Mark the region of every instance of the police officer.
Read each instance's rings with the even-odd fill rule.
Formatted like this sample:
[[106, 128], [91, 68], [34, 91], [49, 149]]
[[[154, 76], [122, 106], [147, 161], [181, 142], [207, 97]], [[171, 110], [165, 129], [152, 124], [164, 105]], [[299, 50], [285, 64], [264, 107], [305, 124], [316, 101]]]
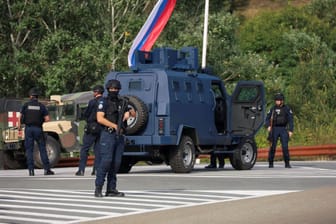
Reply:
[[278, 139], [279, 137], [282, 147], [283, 156], [285, 163], [285, 168], [291, 168], [290, 161], [290, 157], [288, 147], [288, 143], [289, 139], [293, 134], [294, 125], [293, 120], [293, 115], [292, 111], [288, 106], [284, 104], [284, 96], [281, 92], [274, 95], [275, 105], [271, 108], [266, 117], [265, 124], [270, 135], [271, 147], [270, 147], [268, 159], [269, 163], [269, 169], [274, 167], [273, 163], [277, 144]]
[[80, 151], [80, 158], [78, 170], [74, 175], [80, 176], [84, 176], [85, 169], [87, 161], [89, 149], [94, 145], [94, 153], [95, 157], [94, 166], [91, 175], [95, 175], [95, 172], [99, 163], [100, 156], [99, 149], [99, 140], [101, 129], [101, 125], [97, 123], [96, 115], [98, 106], [98, 103], [102, 97], [104, 91], [104, 87], [100, 85], [96, 85], [92, 90], [93, 92], [94, 99], [89, 101], [88, 106], [84, 112], [83, 116], [87, 123], [83, 137], [83, 145]]
[[29, 91], [30, 101], [24, 104], [21, 109], [20, 113], [19, 130], [21, 127], [21, 123], [25, 125], [25, 139], [24, 143], [26, 151], [27, 160], [27, 164], [30, 176], [34, 176], [34, 158], [33, 160], [34, 142], [36, 141], [38, 144], [41, 159], [43, 163], [44, 175], [54, 175], [54, 172], [50, 168], [49, 160], [47, 155], [45, 138], [42, 127], [43, 123], [50, 120], [49, 114], [47, 108], [43, 104], [38, 101], [39, 91], [37, 88], [33, 88]]
[[210, 155], [210, 164], [204, 167], [207, 169], [216, 169], [217, 167], [217, 161], [216, 161], [218, 158], [218, 168], [223, 169], [225, 164], [225, 158], [224, 154], [215, 154], [213, 151]]
[[97, 120], [103, 127], [100, 139], [100, 157], [101, 159], [97, 171], [95, 183], [95, 197], [103, 197], [102, 192], [103, 184], [104, 186], [105, 177], [107, 177], [106, 196], [124, 197], [124, 192], [119, 192], [116, 188], [117, 179], [116, 175], [120, 166], [125, 143], [123, 133], [125, 129], [122, 124], [125, 124], [125, 122], [129, 117], [134, 115], [133, 112], [128, 111], [127, 106], [128, 102], [123, 98], [119, 98], [119, 92], [121, 88], [121, 83], [117, 80], [113, 79], [108, 81], [105, 87], [108, 93], [107, 97], [100, 100], [98, 107]]

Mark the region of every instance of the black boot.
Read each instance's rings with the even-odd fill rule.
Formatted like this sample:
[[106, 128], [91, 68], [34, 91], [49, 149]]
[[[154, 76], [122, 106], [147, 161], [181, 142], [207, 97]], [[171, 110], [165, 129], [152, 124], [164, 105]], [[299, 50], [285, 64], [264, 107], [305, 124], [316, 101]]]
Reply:
[[79, 170], [74, 174], [77, 176], [84, 176], [84, 171], [80, 170]]
[[95, 176], [96, 174], [96, 172], [94, 168], [93, 169], [91, 173], [92, 176]]
[[216, 165], [212, 164], [210, 164], [204, 167], [207, 169], [216, 169], [217, 168]]
[[119, 192], [119, 191], [115, 189], [110, 189], [112, 190], [107, 190], [105, 196], [112, 197], [124, 197], [125, 195], [125, 193], [121, 192]]
[[54, 175], [55, 173], [51, 170], [49, 169], [44, 171], [44, 175]]
[[211, 153], [210, 156], [210, 164], [207, 166], [204, 167], [207, 169], [215, 169], [217, 168], [216, 164], [216, 160], [217, 156], [213, 153]]
[[96, 186], [96, 188], [94, 194], [95, 197], [103, 197], [102, 190], [102, 186]]
[[288, 160], [287, 162], [286, 160], [285, 164], [285, 168], [292, 168]]
[[29, 176], [34, 176], [35, 174], [34, 173], [34, 169], [30, 169], [29, 172]]
[[274, 168], [273, 162], [269, 162], [269, 168]]

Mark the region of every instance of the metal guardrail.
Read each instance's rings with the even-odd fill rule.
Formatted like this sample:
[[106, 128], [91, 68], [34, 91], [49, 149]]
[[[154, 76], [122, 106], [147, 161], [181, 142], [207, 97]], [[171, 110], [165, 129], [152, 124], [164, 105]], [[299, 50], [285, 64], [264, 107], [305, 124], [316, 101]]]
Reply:
[[[320, 145], [316, 146], [300, 146], [290, 147], [289, 149], [291, 158], [292, 157], [309, 157], [330, 156], [336, 156], [336, 145]], [[268, 158], [268, 154], [269, 148], [263, 148], [258, 150], [258, 159], [266, 159]], [[282, 149], [278, 146], [275, 156], [278, 157], [282, 157]]]
[[[78, 166], [79, 162], [79, 157], [71, 157], [67, 158], [62, 158], [59, 162], [55, 167], [74, 167]], [[89, 156], [87, 160], [87, 166], [92, 166], [94, 163], [94, 156]]]
[[[336, 145], [321, 145], [317, 146], [300, 146], [290, 147], [289, 149], [291, 157], [310, 157], [331, 156], [335, 156], [336, 158]], [[74, 157], [70, 158], [64, 158], [60, 160], [56, 167], [74, 167], [78, 166], [79, 161], [79, 157]], [[267, 160], [269, 148], [261, 148], [259, 149], [258, 150], [258, 160]], [[280, 147], [276, 150], [275, 158], [282, 158], [282, 151]], [[94, 162], [94, 156], [89, 156], [88, 159], [87, 164], [88, 166], [92, 166]], [[209, 158], [209, 155], [202, 155], [198, 158]]]

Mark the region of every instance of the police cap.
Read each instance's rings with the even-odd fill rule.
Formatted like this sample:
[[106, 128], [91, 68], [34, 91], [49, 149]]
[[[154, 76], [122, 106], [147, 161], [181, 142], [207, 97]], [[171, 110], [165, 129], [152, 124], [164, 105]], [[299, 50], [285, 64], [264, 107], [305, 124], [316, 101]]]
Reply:
[[119, 81], [115, 79], [111, 79], [113, 80], [109, 80], [106, 84], [105, 87], [107, 90], [111, 88], [121, 89], [121, 85], [120, 81]]
[[39, 96], [40, 94], [40, 92], [38, 88], [34, 87], [30, 89], [29, 92], [29, 96]]
[[97, 85], [95, 86], [94, 86], [92, 90], [93, 92], [97, 92], [101, 94], [104, 92], [104, 87], [101, 85]]
[[276, 93], [274, 97], [274, 100], [282, 100], [283, 102], [284, 98], [284, 95], [281, 93]]

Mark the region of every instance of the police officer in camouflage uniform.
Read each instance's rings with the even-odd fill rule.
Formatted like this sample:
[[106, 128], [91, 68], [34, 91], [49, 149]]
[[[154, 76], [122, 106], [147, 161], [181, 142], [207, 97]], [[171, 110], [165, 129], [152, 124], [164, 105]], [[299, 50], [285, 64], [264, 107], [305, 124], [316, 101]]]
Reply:
[[100, 153], [101, 157], [99, 166], [98, 166], [95, 183], [95, 197], [103, 197], [102, 193], [102, 189], [105, 181], [105, 177], [107, 177], [106, 196], [123, 197], [125, 194], [116, 190], [117, 179], [116, 175], [120, 166], [124, 149], [125, 141], [123, 133], [125, 129], [125, 121], [131, 116], [131, 112], [127, 108], [128, 102], [123, 98], [119, 98], [119, 91], [121, 88], [121, 83], [117, 80], [113, 79], [108, 81], [105, 87], [108, 93], [107, 97], [100, 100], [98, 107], [97, 120], [103, 127], [100, 138]]
[[275, 104], [270, 110], [267, 114], [265, 124], [270, 134], [271, 147], [270, 147], [268, 159], [269, 163], [269, 168], [273, 168], [275, 164], [273, 164], [277, 143], [279, 137], [282, 147], [283, 156], [285, 163], [285, 168], [291, 168], [290, 161], [290, 157], [288, 147], [288, 143], [289, 139], [293, 134], [294, 124], [293, 119], [293, 115], [292, 111], [288, 106], [284, 104], [284, 96], [282, 93], [278, 93], [274, 96]]
[[95, 175], [95, 171], [97, 170], [97, 166], [99, 163], [100, 158], [99, 147], [99, 141], [101, 129], [101, 125], [97, 123], [96, 113], [97, 113], [98, 104], [101, 98], [104, 91], [104, 87], [100, 85], [97, 85], [92, 89], [93, 93], [94, 99], [89, 101], [88, 106], [84, 112], [83, 116], [87, 123], [83, 137], [83, 145], [80, 151], [80, 158], [78, 170], [74, 175], [80, 176], [84, 176], [88, 155], [89, 150], [94, 144], [94, 153], [95, 157], [93, 169], [91, 175]]
[[43, 123], [50, 120], [49, 114], [47, 108], [43, 104], [38, 101], [39, 91], [37, 88], [33, 88], [29, 91], [30, 101], [24, 104], [21, 109], [20, 114], [19, 128], [21, 128], [21, 124], [25, 124], [25, 139], [24, 143], [26, 151], [27, 163], [28, 168], [30, 176], [34, 176], [34, 160], [33, 156], [34, 148], [34, 142], [37, 141], [39, 150], [41, 159], [43, 163], [44, 175], [54, 175], [54, 171], [50, 170], [50, 165], [46, 149], [46, 145], [45, 138], [42, 127]]

